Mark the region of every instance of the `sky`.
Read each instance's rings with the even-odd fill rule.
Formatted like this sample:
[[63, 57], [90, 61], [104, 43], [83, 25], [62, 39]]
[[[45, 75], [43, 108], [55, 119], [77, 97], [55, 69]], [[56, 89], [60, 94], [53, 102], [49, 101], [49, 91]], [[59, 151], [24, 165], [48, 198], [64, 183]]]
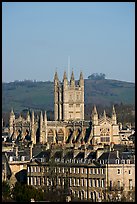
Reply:
[[135, 3], [133, 2], [82, 2], [26, 2], [3, 2], [2, 5], [2, 82], [9, 82], [19, 80], [53, 81], [55, 71], [57, 71], [60, 81], [62, 81], [64, 71], [66, 71], [69, 79], [73, 69], [75, 80], [79, 79], [80, 71], [82, 71], [85, 79], [90, 75], [94, 73], [104, 73], [107, 79], [113, 79], [131, 82], [135, 82]]

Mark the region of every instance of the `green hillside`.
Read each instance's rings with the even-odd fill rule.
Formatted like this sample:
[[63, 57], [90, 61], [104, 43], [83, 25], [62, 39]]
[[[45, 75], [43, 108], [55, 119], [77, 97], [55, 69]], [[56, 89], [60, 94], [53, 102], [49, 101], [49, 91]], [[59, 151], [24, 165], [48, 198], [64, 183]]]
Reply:
[[[2, 111], [5, 112], [11, 111], [10, 110], [12, 106], [14, 108], [15, 112], [20, 112], [25, 109], [44, 110], [53, 110], [54, 106], [54, 98], [53, 94], [54, 90], [54, 86], [53, 82], [47, 81], [49, 82], [42, 82], [22, 81], [20, 82], [16, 81], [18, 82], [3, 83], [2, 86]], [[98, 105], [100, 104], [105, 106], [114, 104], [119, 103], [135, 105], [135, 84], [133, 83], [107, 79], [98, 80], [90, 79], [85, 79], [85, 105], [89, 104], [93, 105], [94, 104]]]

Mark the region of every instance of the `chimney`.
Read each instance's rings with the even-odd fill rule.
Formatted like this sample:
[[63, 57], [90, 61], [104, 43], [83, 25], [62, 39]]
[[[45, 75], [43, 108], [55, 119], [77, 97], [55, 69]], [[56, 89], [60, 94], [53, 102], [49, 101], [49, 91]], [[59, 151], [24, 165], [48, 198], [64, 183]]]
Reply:
[[116, 151], [117, 157], [118, 159], [119, 157], [119, 151], [118, 150]]

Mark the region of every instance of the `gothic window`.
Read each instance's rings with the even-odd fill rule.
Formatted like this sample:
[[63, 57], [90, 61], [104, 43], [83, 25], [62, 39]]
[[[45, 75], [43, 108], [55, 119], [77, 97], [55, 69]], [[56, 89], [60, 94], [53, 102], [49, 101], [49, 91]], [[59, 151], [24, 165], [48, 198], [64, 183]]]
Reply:
[[53, 142], [54, 135], [52, 130], [50, 129], [47, 136], [47, 142], [50, 142], [48, 143]]
[[64, 138], [64, 134], [62, 129], [61, 128], [58, 132], [57, 137], [58, 142], [63, 142]]

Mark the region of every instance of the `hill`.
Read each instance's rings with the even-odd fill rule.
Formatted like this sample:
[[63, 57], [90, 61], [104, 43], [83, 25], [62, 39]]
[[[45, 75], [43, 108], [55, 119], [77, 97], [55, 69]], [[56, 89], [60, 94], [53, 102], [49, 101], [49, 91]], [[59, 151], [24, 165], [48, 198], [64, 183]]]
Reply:
[[[53, 82], [48, 81], [46, 82], [37, 82], [29, 81], [25, 80], [27, 81], [18, 81], [7, 83], [2, 83], [2, 112], [9, 112], [12, 106], [16, 113], [20, 112], [25, 109], [44, 110], [49, 110], [53, 111], [54, 105], [54, 86]], [[113, 104], [121, 104], [119, 103], [135, 105], [135, 84], [133, 83], [107, 79], [96, 80], [92, 79], [86, 79], [84, 80], [85, 86], [85, 106], [96, 104], [97, 105], [109, 106]]]

